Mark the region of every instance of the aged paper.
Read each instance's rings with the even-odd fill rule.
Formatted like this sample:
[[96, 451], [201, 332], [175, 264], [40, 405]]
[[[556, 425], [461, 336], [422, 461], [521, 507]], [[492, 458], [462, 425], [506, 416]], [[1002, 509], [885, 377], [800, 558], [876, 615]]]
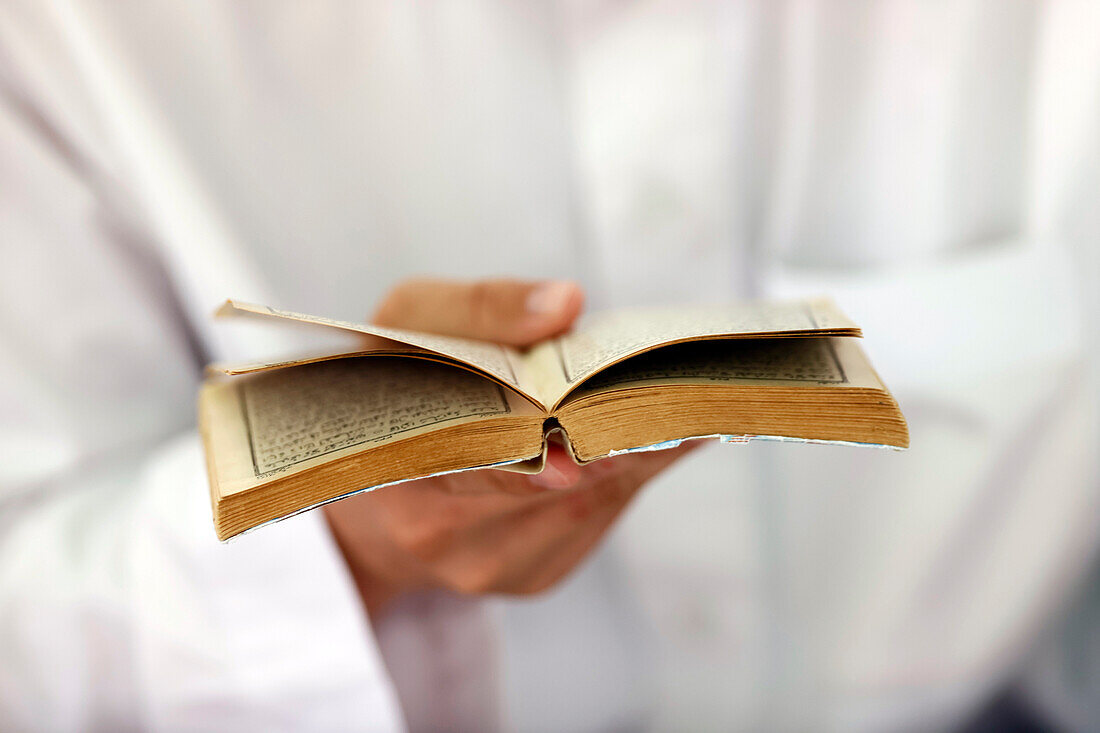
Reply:
[[215, 379], [204, 384], [201, 402], [202, 429], [213, 474], [218, 476], [216, 495], [224, 496], [253, 488], [278, 475], [305, 470], [373, 446], [471, 422], [543, 415], [542, 411], [521, 396], [475, 372], [452, 365], [416, 359], [375, 357], [327, 361], [240, 377]]
[[228, 300], [218, 311], [218, 316], [235, 315], [246, 315], [275, 318], [336, 328], [382, 338], [413, 346], [443, 355], [472, 366], [487, 373], [524, 394], [521, 382], [522, 359], [514, 349], [497, 344], [468, 339], [381, 327], [314, 316], [238, 301]]
[[828, 300], [818, 300], [774, 303], [757, 302], [732, 305], [641, 309], [603, 313], [584, 319], [580, 325], [557, 341], [565, 387], [575, 385], [610, 365], [628, 357], [662, 345], [698, 339], [728, 336], [754, 336], [859, 335], [859, 329]]
[[364, 339], [369, 340], [362, 349], [341, 352], [321, 351], [311, 354], [290, 356], [282, 358], [272, 358], [242, 362], [217, 362], [206, 365], [205, 372], [209, 377], [221, 374], [234, 376], [286, 368], [323, 361], [366, 356], [401, 356], [429, 358], [437, 360], [446, 359], [435, 352], [385, 339], [364, 335]]
[[510, 413], [509, 401], [502, 387], [475, 374], [457, 368], [396, 359], [336, 360], [304, 366], [291, 372], [283, 370], [261, 375], [239, 384], [239, 394], [257, 477], [269, 474], [345, 449], [389, 440], [406, 433], [464, 419], [502, 415]]
[[571, 386], [566, 379], [562, 364], [559, 342], [557, 338], [537, 344], [523, 355], [524, 364], [521, 371], [525, 376], [525, 385], [532, 396], [549, 410], [566, 394]]
[[244, 374], [362, 354], [400, 354], [427, 357], [435, 354], [477, 369], [547, 409], [559, 402], [570, 389], [608, 366], [656, 347], [697, 339], [749, 336], [859, 335], [859, 329], [827, 299], [778, 303], [748, 303], [732, 305], [641, 309], [597, 314], [586, 317], [570, 334], [539, 344], [525, 353], [498, 344], [335, 320], [230, 300], [218, 311], [219, 315], [250, 315], [324, 326], [363, 334], [369, 341], [362, 351], [230, 365], [214, 365], [211, 369], [229, 374]]
[[732, 339], [684, 343], [631, 358], [598, 373], [569, 397], [586, 397], [599, 392], [663, 385], [733, 385], [800, 387], [805, 386], [865, 387], [882, 388], [881, 384], [855, 339], [840, 337], [808, 337], [783, 339]]

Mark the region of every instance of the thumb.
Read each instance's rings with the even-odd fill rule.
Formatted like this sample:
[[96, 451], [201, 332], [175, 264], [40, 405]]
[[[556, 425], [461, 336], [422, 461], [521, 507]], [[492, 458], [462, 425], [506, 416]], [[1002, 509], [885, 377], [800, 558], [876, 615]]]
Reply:
[[583, 305], [583, 294], [578, 284], [568, 281], [538, 281], [494, 280], [467, 282], [437, 279], [413, 279], [399, 284], [382, 302], [372, 320], [377, 325], [471, 338], [524, 347], [567, 330], [579, 314]]

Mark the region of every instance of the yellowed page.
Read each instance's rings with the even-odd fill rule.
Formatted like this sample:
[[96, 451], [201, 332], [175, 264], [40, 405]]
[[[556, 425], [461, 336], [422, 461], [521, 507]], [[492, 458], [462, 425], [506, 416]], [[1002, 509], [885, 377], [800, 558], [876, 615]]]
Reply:
[[204, 388], [201, 405], [204, 440], [221, 497], [253, 487], [273, 477], [301, 471], [384, 442], [408, 438], [446, 426], [519, 414], [541, 414], [540, 410], [507, 389], [479, 375], [453, 366], [408, 359], [382, 357], [329, 361], [208, 383]]
[[[622, 360], [661, 346], [701, 339], [782, 336], [786, 337], [824, 335], [861, 336], [859, 328], [826, 298], [783, 302], [753, 302], [733, 305], [635, 309], [594, 314], [584, 318], [576, 328], [555, 342], [562, 380], [556, 385], [557, 393], [551, 402], [558, 402], [567, 391], [598, 372]], [[528, 371], [538, 365], [540, 373], [548, 371], [552, 351], [541, 347], [528, 355]], [[553, 380], [544, 375], [541, 382], [548, 384]]]
[[488, 374], [520, 392], [531, 397], [523, 386], [523, 360], [519, 353], [510, 347], [488, 342], [382, 327], [315, 316], [232, 300], [228, 300], [217, 312], [217, 316], [248, 316], [279, 319], [345, 330], [398, 342], [443, 355], [452, 359], [469, 365]]
[[363, 348], [341, 352], [322, 351], [279, 358], [270, 358], [239, 362], [216, 362], [207, 365], [205, 369], [207, 376], [224, 375], [243, 375], [291, 367], [328, 360], [366, 356], [396, 356], [429, 357], [439, 361], [442, 357], [435, 352], [383, 338], [365, 335]]
[[525, 376], [525, 385], [531, 394], [542, 404], [552, 408], [562, 396], [566, 394], [571, 385], [567, 382], [562, 364], [558, 339], [552, 339], [536, 345], [522, 355], [523, 361], [522, 372]]
[[855, 337], [811, 337], [781, 339], [727, 339], [689, 342], [628, 359], [601, 372], [575, 389], [553, 413], [569, 436], [576, 456], [585, 462], [617, 453], [671, 448], [688, 439], [712, 437], [736, 441], [764, 438], [769, 439], [879, 445], [905, 449], [909, 443], [904, 417], [868, 361]]
[[670, 385], [740, 384], [748, 386], [867, 388], [885, 389], [855, 338], [837, 337], [809, 337], [793, 339], [754, 339], [693, 342], [631, 358], [602, 371], [569, 395], [567, 402], [601, 393], [631, 388]]

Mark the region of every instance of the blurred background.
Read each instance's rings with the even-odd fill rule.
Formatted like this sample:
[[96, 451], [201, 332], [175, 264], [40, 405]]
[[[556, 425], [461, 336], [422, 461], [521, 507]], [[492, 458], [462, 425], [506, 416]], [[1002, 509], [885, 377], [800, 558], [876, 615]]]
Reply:
[[[298, 335], [211, 325], [210, 312], [226, 296], [357, 321], [405, 276], [570, 278], [585, 286], [589, 308], [828, 294], [864, 329], [867, 351], [909, 419], [913, 447], [905, 453], [772, 443], [706, 446], [649, 485], [593, 558], [556, 590], [533, 599], [488, 603], [503, 730], [1100, 731], [1100, 403], [1097, 398], [1100, 252], [1100, 4], [1089, 0], [836, 1], [288, 2], [1, 0], [0, 30], [0, 729], [395, 729], [401, 725], [383, 660], [355, 608], [321, 521], [308, 514], [223, 547], [213, 537], [193, 404], [203, 362], [302, 349]], [[363, 719], [324, 716], [334, 699], [355, 699]]]

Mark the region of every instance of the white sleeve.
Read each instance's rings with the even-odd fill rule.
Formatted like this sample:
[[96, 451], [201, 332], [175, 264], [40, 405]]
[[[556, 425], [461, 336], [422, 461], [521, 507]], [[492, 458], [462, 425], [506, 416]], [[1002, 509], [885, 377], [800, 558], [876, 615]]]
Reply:
[[93, 104], [45, 6], [0, 7], [0, 336], [0, 730], [399, 730], [404, 724], [360, 601], [320, 514], [313, 513], [223, 546], [214, 539], [201, 451], [192, 426], [202, 349], [173, 292], [173, 279], [143, 221], [147, 212], [127, 205], [125, 176], [98, 126]]
[[108, 730], [366, 730], [389, 731], [403, 729], [399, 707], [355, 589], [320, 513], [311, 513], [222, 545], [213, 540], [200, 445], [194, 435], [185, 435], [159, 449], [142, 468], [117, 468], [95, 473], [18, 510], [0, 541], [0, 690], [0, 718], [5, 729]]
[[[86, 28], [52, 7], [29, 3], [0, 9], [0, 312], [0, 730], [398, 730], [405, 726], [393, 683], [357, 594], [321, 514], [314, 511], [222, 546], [213, 533], [201, 451], [193, 427], [196, 389], [205, 352], [249, 345], [243, 354], [281, 353], [282, 337], [272, 333], [221, 339], [202, 327], [216, 297], [253, 292], [254, 268], [242, 266], [231, 240], [219, 237], [173, 172], [151, 143], [131, 157], [121, 154], [86, 65], [73, 56]], [[378, 636], [397, 656], [411, 709], [441, 696], [423, 681], [460, 668], [465, 689], [486, 693], [450, 695], [470, 715], [493, 715], [474, 704], [491, 696], [491, 665], [468, 632], [484, 630], [480, 602], [438, 599], [416, 615], [397, 609]], [[144, 179], [124, 162], [140, 159]], [[422, 631], [445, 628], [446, 642]], [[430, 646], [408, 642], [432, 637]], [[143, 127], [146, 143], [157, 137]], [[485, 684], [464, 684], [478, 675]]]

